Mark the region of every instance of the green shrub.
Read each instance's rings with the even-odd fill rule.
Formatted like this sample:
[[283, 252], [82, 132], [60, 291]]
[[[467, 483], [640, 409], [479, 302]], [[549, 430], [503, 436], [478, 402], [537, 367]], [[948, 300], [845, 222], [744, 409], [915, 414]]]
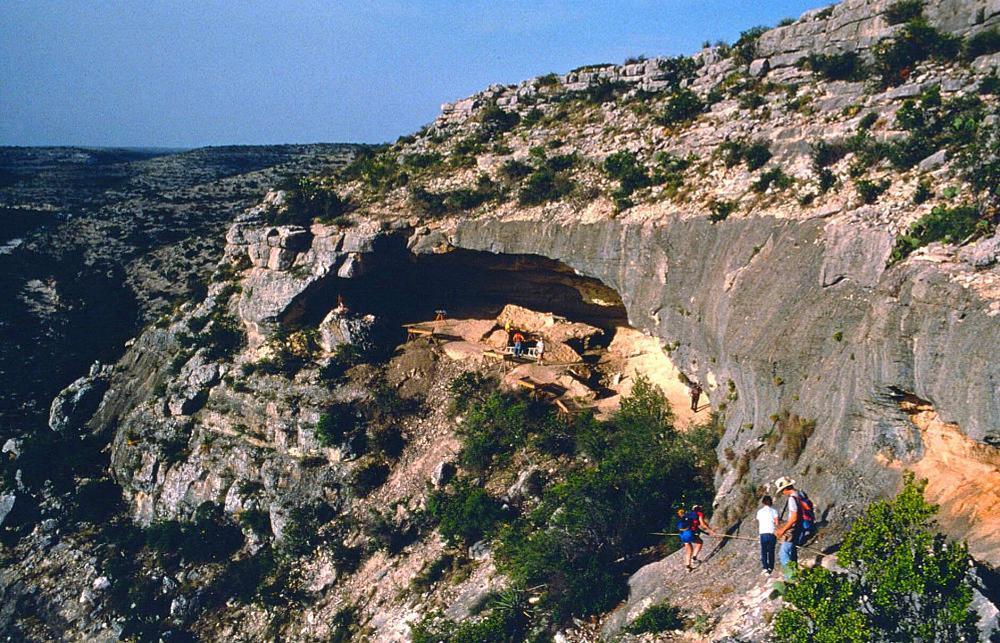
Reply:
[[758, 179], [750, 186], [754, 192], [763, 193], [772, 187], [777, 190], [783, 190], [789, 188], [795, 182], [792, 178], [784, 173], [780, 167], [774, 167], [762, 173]]
[[672, 91], [668, 97], [666, 103], [655, 121], [660, 125], [667, 126], [685, 123], [694, 119], [704, 110], [705, 104], [694, 92], [686, 88], [679, 88]]
[[860, 119], [858, 126], [859, 131], [865, 131], [870, 130], [873, 125], [877, 122], [879, 117], [877, 113], [873, 112], [870, 112]]
[[815, 641], [978, 641], [977, 614], [971, 609], [973, 593], [966, 576], [970, 561], [966, 545], [949, 541], [934, 530], [933, 517], [938, 507], [926, 503], [923, 494], [926, 482], [915, 482], [912, 474], [907, 473], [903, 488], [894, 499], [876, 502], [850, 528], [838, 553], [838, 562], [848, 573], [836, 573], [819, 566], [801, 570], [786, 588], [784, 599], [787, 604], [774, 618], [774, 631], [776, 640], [789, 643], [805, 643]]
[[192, 332], [179, 333], [177, 340], [182, 348], [195, 350], [202, 348], [207, 349], [205, 356], [209, 360], [213, 361], [229, 359], [245, 346], [245, 334], [242, 324], [233, 316], [225, 312], [217, 310], [211, 313], [208, 317], [200, 320], [207, 325], [200, 328], [196, 325], [191, 326]]
[[739, 65], [749, 65], [757, 56], [759, 38], [767, 31], [767, 27], [761, 26], [757, 26], [742, 32], [737, 40], [733, 45], [731, 49], [731, 54], [735, 62]]
[[772, 154], [769, 149], [768, 145], [762, 141], [754, 141], [745, 148], [742, 155], [749, 171], [754, 171], [762, 167], [772, 158]]
[[884, 40], [873, 46], [874, 63], [873, 70], [879, 78], [882, 87], [890, 87], [904, 82], [911, 74], [915, 65], [929, 58], [946, 61], [955, 59], [960, 49], [960, 38], [943, 33], [921, 20], [916, 20], [907, 23], [895, 38]]
[[981, 230], [985, 231], [984, 222], [977, 208], [966, 205], [953, 208], [937, 206], [928, 214], [923, 216], [911, 225], [907, 233], [898, 238], [890, 258], [892, 262], [902, 260], [917, 249], [934, 242], [959, 243]]
[[340, 171], [340, 178], [347, 180], [359, 180], [367, 187], [377, 192], [383, 192], [407, 184], [409, 176], [402, 170], [396, 153], [387, 147], [381, 146], [361, 151], [351, 163]]
[[525, 181], [518, 195], [519, 203], [526, 206], [539, 205], [549, 201], [558, 200], [568, 195], [573, 189], [573, 182], [562, 174], [547, 167], [542, 167], [532, 172]]
[[730, 214], [736, 210], [738, 204], [734, 201], [718, 200], [711, 202], [709, 220], [714, 223], [725, 220]]
[[507, 111], [500, 107], [495, 103], [491, 103], [480, 112], [479, 119], [483, 130], [489, 138], [493, 138], [516, 127], [520, 120], [520, 118], [517, 112]]
[[698, 66], [694, 59], [684, 55], [659, 59], [658, 66], [663, 80], [667, 82], [672, 89], [676, 89], [684, 80], [688, 80], [694, 78]]
[[315, 502], [310, 504], [300, 505], [290, 509], [286, 517], [286, 521], [281, 533], [281, 552], [293, 557], [302, 556], [310, 553], [321, 543], [320, 527], [331, 520], [335, 514], [329, 506], [320, 502]]
[[810, 157], [812, 168], [818, 175], [822, 169], [830, 166], [841, 160], [848, 152], [846, 145], [838, 142], [832, 143], [824, 140], [820, 140], [810, 144]]
[[963, 54], [967, 59], [971, 60], [980, 56], [989, 55], [1000, 51], [1000, 32], [995, 27], [981, 31], [970, 37], [966, 40], [963, 50]]
[[804, 60], [799, 63], [800, 67], [807, 69], [829, 81], [856, 81], [863, 80], [867, 74], [867, 70], [863, 62], [855, 51], [831, 54], [811, 53]]
[[451, 543], [469, 545], [476, 542], [493, 533], [503, 514], [501, 504], [481, 488], [473, 485], [462, 478], [451, 485], [451, 491], [440, 490], [433, 493], [428, 500], [427, 509], [428, 513], [438, 524], [438, 529], [445, 540]]
[[383, 484], [388, 478], [390, 471], [388, 464], [379, 458], [370, 457], [366, 456], [356, 467], [353, 473], [351, 481], [351, 488], [358, 496], [363, 497], [368, 495]]
[[772, 157], [769, 147], [765, 141], [759, 140], [750, 142], [744, 138], [730, 141], [725, 141], [719, 146], [718, 151], [726, 167], [733, 167], [742, 162], [746, 163], [748, 170], [754, 171], [764, 166]]
[[922, 180], [918, 184], [913, 196], [913, 200], [914, 204], [921, 204], [927, 201], [934, 195], [930, 185], [926, 180]]
[[354, 404], [346, 403], [331, 406], [321, 415], [315, 429], [315, 435], [318, 442], [325, 447], [332, 447], [339, 446], [350, 435], [361, 427], [363, 415]]
[[630, 85], [623, 81], [613, 81], [606, 79], [602, 79], [595, 83], [591, 84], [586, 88], [575, 93], [580, 95], [583, 101], [587, 103], [598, 105], [613, 101], [619, 96], [630, 89]]
[[863, 203], [868, 204], [874, 204], [878, 199], [891, 185], [891, 181], [887, 178], [877, 181], [872, 181], [863, 179], [856, 182], [856, 190]]
[[509, 454], [524, 444], [531, 420], [528, 403], [509, 395], [495, 392], [488, 396], [484, 402], [471, 406], [458, 428], [458, 432], [464, 442], [459, 455], [460, 464], [471, 471], [482, 472], [487, 470], [497, 461], [505, 461]]
[[997, 213], [1000, 208], [1000, 123], [995, 121], [990, 125], [979, 125], [970, 145], [966, 146], [959, 158], [959, 164], [962, 169], [962, 175], [976, 194], [979, 201], [979, 209], [984, 219], [996, 221]]
[[516, 183], [528, 176], [532, 173], [533, 169], [529, 164], [516, 160], [512, 159], [505, 162], [500, 169], [500, 176], [506, 181], [512, 183]]
[[402, 162], [405, 167], [410, 170], [415, 172], [440, 166], [443, 162], [443, 158], [441, 154], [436, 152], [420, 153], [413, 154], [403, 157]]
[[619, 210], [632, 205], [628, 198], [634, 191], [651, 185], [651, 179], [646, 169], [638, 160], [632, 151], [619, 151], [608, 156], [604, 161], [603, 170], [608, 177], [619, 181], [619, 188], [612, 193]]
[[452, 415], [463, 413], [473, 405], [480, 404], [485, 401], [489, 393], [495, 390], [497, 386], [496, 378], [477, 371], [467, 371], [457, 376], [450, 381], [447, 388], [451, 399], [450, 410]]
[[899, 0], [886, 8], [885, 17], [889, 25], [895, 25], [905, 23], [923, 16], [924, 0]]
[[171, 562], [179, 558], [195, 564], [225, 561], [242, 547], [244, 540], [241, 530], [229, 520], [219, 505], [211, 502], [204, 502], [196, 509], [193, 521], [186, 523], [170, 520], [153, 523], [145, 532], [146, 544], [157, 553], [162, 561]]
[[654, 633], [682, 629], [681, 610], [665, 602], [651, 605], [645, 610], [628, 626], [627, 631], [632, 634]]
[[527, 601], [527, 595], [521, 588], [513, 587], [504, 590], [487, 604], [488, 614], [484, 617], [457, 623], [438, 616], [428, 616], [418, 623], [411, 625], [411, 643], [521, 643], [527, 640], [529, 620], [528, 616], [531, 612], [531, 606]]

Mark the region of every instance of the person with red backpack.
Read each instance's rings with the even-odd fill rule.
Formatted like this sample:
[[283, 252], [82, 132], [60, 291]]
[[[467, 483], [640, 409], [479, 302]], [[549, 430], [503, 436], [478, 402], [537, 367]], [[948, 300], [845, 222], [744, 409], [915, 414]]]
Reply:
[[709, 525], [707, 519], [704, 514], [701, 505], [694, 505], [691, 510], [679, 509], [677, 513], [677, 526], [680, 540], [685, 550], [685, 566], [688, 571], [693, 571], [694, 565], [701, 562], [697, 560], [697, 555], [701, 550], [703, 543], [699, 535], [702, 530], [714, 536], [715, 532]]
[[776, 492], [787, 497], [787, 508], [788, 519], [778, 527], [775, 533], [781, 544], [779, 551], [779, 560], [787, 576], [793, 563], [797, 562], [797, 547], [803, 544], [810, 537], [815, 534], [815, 509], [813, 503], [804, 492], [795, 488], [795, 481], [786, 477], [781, 477], [775, 481]]

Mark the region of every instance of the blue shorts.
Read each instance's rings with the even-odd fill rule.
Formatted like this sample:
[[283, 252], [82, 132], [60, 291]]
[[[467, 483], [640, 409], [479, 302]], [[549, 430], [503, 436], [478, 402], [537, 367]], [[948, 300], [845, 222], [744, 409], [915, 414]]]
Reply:
[[687, 544], [698, 543], [702, 542], [697, 533], [692, 530], [688, 529], [688, 530], [681, 531], [679, 536], [681, 542]]

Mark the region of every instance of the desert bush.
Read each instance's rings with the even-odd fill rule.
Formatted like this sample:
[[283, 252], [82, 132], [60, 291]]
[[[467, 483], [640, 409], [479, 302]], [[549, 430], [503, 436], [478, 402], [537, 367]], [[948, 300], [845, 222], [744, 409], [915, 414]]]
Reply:
[[388, 464], [379, 457], [367, 456], [358, 463], [353, 472], [351, 480], [351, 488], [359, 497], [365, 497], [383, 484], [388, 478], [390, 471]]
[[362, 426], [363, 416], [361, 411], [356, 405], [349, 403], [331, 405], [321, 415], [315, 429], [315, 435], [318, 441], [322, 446], [329, 447], [339, 446], [351, 434], [358, 430]]
[[664, 106], [656, 120], [659, 125], [668, 126], [685, 123], [694, 119], [704, 110], [705, 104], [694, 92], [686, 88], [677, 88], [670, 93]]
[[735, 62], [739, 65], [748, 65], [757, 57], [758, 43], [759, 38], [767, 31], [767, 27], [761, 26], [757, 26], [742, 32], [737, 40], [733, 45], [731, 49], [731, 54]]
[[681, 611], [667, 602], [652, 604], [638, 616], [626, 629], [630, 634], [658, 633], [670, 630], [682, 629]]
[[385, 146], [381, 146], [367, 149], [359, 153], [352, 162], [340, 171], [339, 176], [345, 180], [359, 180], [368, 188], [377, 192], [383, 192], [407, 184], [409, 177], [407, 173], [402, 170], [396, 152]]
[[902, 24], [923, 16], [924, 0], [898, 0], [887, 7], [884, 15], [887, 21], [890, 25]]
[[518, 199], [521, 204], [526, 206], [537, 205], [566, 197], [573, 189], [574, 185], [571, 179], [548, 167], [542, 167], [533, 171], [526, 179], [518, 195]]
[[784, 592], [785, 607], [774, 618], [774, 632], [777, 640], [787, 643], [804, 643], [814, 641], [978, 641], [977, 614], [971, 609], [973, 594], [967, 576], [970, 559], [964, 543], [950, 542], [935, 530], [933, 518], [938, 508], [926, 502], [923, 495], [927, 481], [916, 482], [912, 474], [907, 472], [903, 488], [894, 499], [875, 502], [854, 522], [838, 552], [838, 564], [846, 569], [846, 573], [834, 572], [820, 566], [800, 570]]
[[461, 464], [471, 471], [482, 472], [487, 470], [497, 461], [505, 461], [509, 454], [523, 445], [527, 437], [531, 416], [528, 403], [511, 395], [494, 392], [483, 402], [471, 406], [458, 428], [463, 444], [459, 457]]
[[887, 178], [878, 181], [874, 181], [862, 179], [856, 182], [856, 190], [863, 203], [868, 204], [875, 203], [878, 199], [891, 185], [891, 181]]
[[886, 39], [876, 44], [873, 48], [874, 61], [873, 70], [883, 88], [897, 85], [905, 81], [911, 74], [915, 65], [930, 58], [947, 61], [952, 60], [959, 54], [961, 42], [959, 38], [941, 32], [920, 19], [916, 19], [907, 23], [895, 38]]
[[491, 138], [495, 137], [516, 127], [520, 120], [519, 113], [505, 110], [495, 103], [491, 103], [484, 108], [479, 114], [479, 118], [483, 131]]
[[470, 545], [493, 533], [498, 522], [503, 514], [501, 503], [492, 497], [483, 489], [474, 485], [463, 479], [458, 479], [451, 486], [451, 490], [440, 490], [433, 493], [428, 500], [427, 513], [438, 523], [438, 529], [445, 540], [453, 544]]
[[762, 173], [756, 181], [751, 184], [751, 188], [754, 192], [763, 193], [772, 187], [777, 190], [783, 190], [789, 188], [793, 184], [794, 180], [789, 176], [779, 167], [774, 167]]
[[981, 31], [968, 38], [963, 47], [963, 54], [967, 59], [971, 60], [980, 56], [989, 55], [1000, 51], [1000, 32], [994, 27], [989, 29]]
[[714, 223], [725, 220], [730, 214], [736, 210], [738, 204], [734, 201], [720, 200], [716, 200], [711, 202], [709, 220]]
[[280, 548], [281, 552], [292, 557], [301, 556], [311, 553], [322, 541], [320, 527], [331, 520], [335, 515], [333, 509], [324, 503], [315, 502], [294, 507], [288, 511], [285, 524], [282, 530]]
[[467, 371], [453, 378], [448, 384], [448, 390], [451, 400], [450, 410], [453, 416], [465, 412], [470, 406], [484, 402], [491, 391], [495, 390], [498, 384], [496, 378], [477, 371]]
[[155, 522], [145, 530], [146, 545], [156, 552], [160, 560], [167, 563], [176, 562], [178, 558], [195, 564], [225, 561], [242, 547], [244, 540], [241, 530], [227, 517], [219, 505], [206, 501], [197, 508], [192, 522], [185, 522], [173, 520]]
[[964, 205], [951, 208], [937, 206], [928, 214], [915, 221], [906, 233], [898, 238], [889, 261], [900, 261], [917, 249], [934, 242], [958, 243], [978, 232], [986, 232], [989, 228], [989, 222], [982, 218], [978, 209], [973, 206]]
[[761, 140], [751, 141], [744, 139], [739, 139], [731, 141], [726, 141], [719, 145], [718, 151], [726, 167], [733, 167], [744, 161], [751, 172], [763, 167], [771, 159], [772, 155], [766, 142]]
[[510, 183], [517, 183], [532, 173], [533, 167], [521, 161], [512, 159], [505, 162], [500, 169], [500, 175], [502, 179]]
[[829, 81], [857, 81], [862, 80], [867, 76], [868, 70], [856, 52], [845, 52], [832, 54], [811, 53], [801, 62], [800, 66]]
[[677, 88], [684, 80], [688, 80], [693, 78], [697, 70], [697, 64], [693, 58], [684, 55], [665, 58], [658, 60], [658, 66], [663, 76], [663, 80], [667, 82], [671, 88]]
[[962, 177], [966, 180], [977, 196], [979, 211], [988, 226], [992, 220], [995, 225], [1000, 205], [1000, 122], [994, 120], [993, 124], [985, 125], [980, 123], [970, 145], [965, 147], [959, 157], [959, 164], [962, 169]]

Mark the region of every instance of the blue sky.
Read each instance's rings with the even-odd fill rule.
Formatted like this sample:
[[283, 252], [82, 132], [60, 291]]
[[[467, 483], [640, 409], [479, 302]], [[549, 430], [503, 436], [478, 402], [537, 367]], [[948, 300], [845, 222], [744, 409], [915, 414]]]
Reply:
[[671, 55], [696, 52], [703, 40], [734, 40], [740, 31], [758, 24], [770, 25], [827, 3], [817, 0], [610, 0], [604, 1], [398, 0], [127, 0], [0, 0], [0, 145], [190, 146], [294, 142], [388, 142], [434, 119], [441, 103], [466, 96], [492, 83], [510, 83], [552, 71], [563, 72], [583, 64], [622, 61], [630, 55]]

